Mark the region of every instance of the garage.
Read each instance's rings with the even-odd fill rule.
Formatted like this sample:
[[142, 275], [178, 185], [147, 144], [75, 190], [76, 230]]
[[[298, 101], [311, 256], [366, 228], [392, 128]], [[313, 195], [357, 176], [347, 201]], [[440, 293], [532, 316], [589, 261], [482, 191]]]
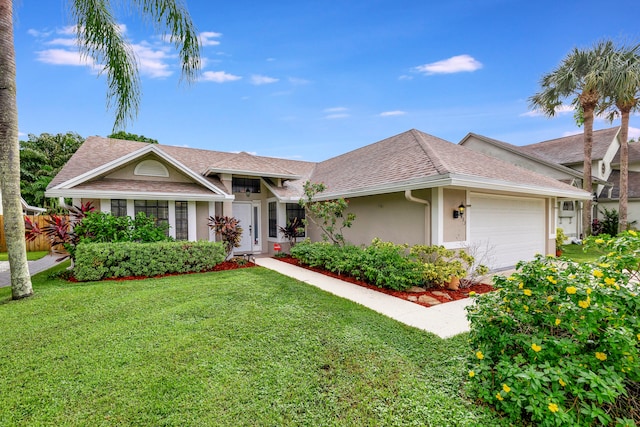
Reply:
[[471, 245], [477, 252], [476, 259], [492, 269], [501, 269], [515, 266], [520, 260], [532, 260], [537, 253], [545, 254], [545, 207], [544, 200], [538, 199], [492, 195], [472, 193], [470, 197], [470, 204], [468, 212]]

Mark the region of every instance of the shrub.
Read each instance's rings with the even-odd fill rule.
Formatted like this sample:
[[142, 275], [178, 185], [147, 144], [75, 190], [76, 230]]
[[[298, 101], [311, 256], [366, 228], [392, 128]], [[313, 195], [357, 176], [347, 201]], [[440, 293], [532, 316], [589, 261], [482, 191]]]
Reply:
[[554, 258], [538, 256], [534, 261], [519, 264], [517, 272], [509, 277], [496, 276], [494, 282], [499, 291], [477, 297], [475, 306], [469, 308], [471, 354], [468, 386], [471, 394], [494, 406], [517, 424], [524, 420], [540, 426], [579, 426], [623, 424], [633, 426], [633, 421], [624, 418], [625, 411], [615, 408], [617, 398], [637, 390], [640, 377], [640, 324], [637, 317], [640, 307], [637, 284], [629, 284], [629, 276], [612, 260], [618, 256], [615, 251], [595, 264], [564, 263], [560, 268]]
[[556, 236], [555, 243], [556, 251], [561, 251], [565, 241], [567, 238], [562, 228], [558, 227], [557, 229], [556, 227]]
[[105, 212], [91, 212], [85, 216], [82, 220], [75, 228], [76, 233], [80, 236], [80, 242], [138, 242], [143, 243], [161, 241], [169, 241], [173, 239], [166, 234], [169, 225], [165, 223], [156, 224], [155, 219], [142, 212], [138, 213], [134, 219], [128, 216], [123, 216], [119, 217]]
[[208, 226], [213, 230], [217, 237], [222, 240], [226, 253], [226, 258], [229, 259], [235, 247], [240, 247], [241, 238], [243, 230], [240, 226], [240, 221], [234, 217], [222, 216], [216, 216], [214, 217], [209, 217]]
[[422, 274], [424, 283], [428, 287], [433, 285], [442, 286], [451, 281], [452, 277], [464, 278], [470, 274], [479, 275], [486, 274], [488, 270], [486, 266], [479, 265], [474, 268], [475, 258], [462, 249], [457, 250], [447, 249], [443, 246], [438, 246], [416, 245], [411, 247], [410, 251], [410, 255], [415, 257], [422, 265]]
[[207, 271], [224, 261], [226, 257], [224, 247], [221, 242], [200, 242], [172, 242], [138, 243], [125, 242], [115, 243], [82, 243], [77, 246], [74, 274], [77, 280], [81, 281], [100, 280], [106, 278], [112, 278], [134, 276], [154, 276], [172, 273], [181, 273]]

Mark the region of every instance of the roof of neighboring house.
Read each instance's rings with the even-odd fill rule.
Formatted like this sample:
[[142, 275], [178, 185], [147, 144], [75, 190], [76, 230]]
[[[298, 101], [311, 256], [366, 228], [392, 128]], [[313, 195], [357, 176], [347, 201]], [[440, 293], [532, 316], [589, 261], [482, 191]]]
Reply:
[[[519, 147], [525, 152], [537, 156], [548, 161], [565, 165], [574, 164], [581, 164], [584, 159], [584, 135], [581, 133], [575, 135], [549, 140]], [[603, 159], [611, 143], [618, 134], [621, 127], [615, 127], [607, 129], [593, 131], [593, 137], [592, 160]]]
[[[630, 171], [628, 173], [628, 199], [640, 199], [640, 172]], [[613, 170], [610, 175], [608, 180], [613, 186], [611, 192], [611, 197], [606, 197], [608, 192], [605, 190], [601, 195], [600, 199], [605, 200], [619, 200], [620, 180], [620, 170]]]
[[[640, 142], [632, 142], [628, 144], [628, 162], [631, 164], [636, 163], [640, 163]], [[619, 149], [611, 163], [616, 166], [620, 164], [620, 151]]]
[[463, 145], [471, 136], [489, 143], [505, 150], [555, 169], [577, 178], [582, 178], [582, 172], [576, 170], [565, 166], [555, 161], [550, 161], [534, 153], [532, 153], [520, 146], [515, 145], [481, 135], [470, 132], [459, 143], [459, 145]]
[[[233, 153], [160, 145], [98, 137], [91, 137], [86, 140], [50, 184], [48, 190], [54, 187], [106, 192], [133, 191], [195, 194], [212, 193], [196, 184], [161, 184], [146, 180], [133, 182], [115, 179], [100, 179], [111, 171], [110, 167], [121, 166], [141, 156], [154, 155], [168, 159], [206, 186], [207, 182], [226, 194], [232, 194], [214, 174], [224, 173], [263, 177], [267, 186], [281, 199], [298, 199], [303, 195], [302, 186], [307, 180], [324, 183], [328, 188], [323, 196], [352, 196], [448, 185], [469, 186], [549, 195], [583, 197], [582, 191], [556, 180], [413, 129], [319, 163], [256, 156], [246, 153]], [[276, 186], [276, 178], [281, 178], [282, 186]]]

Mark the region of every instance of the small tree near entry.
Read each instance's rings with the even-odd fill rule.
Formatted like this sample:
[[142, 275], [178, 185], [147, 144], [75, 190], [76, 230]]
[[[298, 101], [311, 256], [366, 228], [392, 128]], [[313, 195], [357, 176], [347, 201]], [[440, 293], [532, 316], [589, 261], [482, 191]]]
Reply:
[[234, 217], [222, 216], [217, 216], [209, 218], [208, 226], [215, 232], [217, 238], [220, 238], [224, 245], [227, 256], [226, 259], [229, 259], [235, 247], [240, 247], [240, 243], [243, 230], [239, 225], [240, 221]]
[[348, 201], [343, 198], [328, 200], [314, 200], [318, 194], [326, 190], [326, 186], [321, 183], [312, 183], [308, 181], [304, 184], [304, 198], [300, 199], [299, 204], [306, 209], [307, 214], [303, 224], [308, 225], [309, 220], [321, 229], [323, 235], [323, 239], [339, 246], [344, 246], [346, 242], [342, 233], [342, 229], [351, 227], [356, 217], [353, 213], [344, 213], [348, 207]]
[[297, 238], [304, 236], [304, 221], [299, 218], [295, 217], [290, 221], [288, 221], [285, 227], [279, 226], [279, 231], [289, 242], [290, 248], [294, 246], [297, 242]]

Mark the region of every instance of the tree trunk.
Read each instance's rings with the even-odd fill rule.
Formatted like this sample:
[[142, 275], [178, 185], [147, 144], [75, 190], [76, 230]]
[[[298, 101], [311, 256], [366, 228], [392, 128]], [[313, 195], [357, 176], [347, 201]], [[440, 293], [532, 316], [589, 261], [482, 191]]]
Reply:
[[[583, 189], [593, 195], [592, 174], [592, 156], [593, 134], [594, 108], [589, 106], [583, 106], [584, 122], [584, 150], [583, 173]], [[591, 235], [592, 211], [592, 201], [591, 198], [583, 203], [583, 223], [582, 225], [584, 237]]]
[[628, 202], [628, 134], [630, 110], [626, 105], [618, 107], [621, 113], [620, 147], [620, 172], [619, 195], [619, 231], [621, 232], [627, 230]]
[[24, 218], [23, 218], [20, 193], [20, 171], [18, 121], [16, 93], [16, 78], [15, 51], [13, 35], [13, 5], [11, 0], [0, 0], [0, 187], [4, 218], [4, 230], [10, 267], [12, 294], [12, 299], [18, 299], [30, 296], [33, 292], [26, 254]]

